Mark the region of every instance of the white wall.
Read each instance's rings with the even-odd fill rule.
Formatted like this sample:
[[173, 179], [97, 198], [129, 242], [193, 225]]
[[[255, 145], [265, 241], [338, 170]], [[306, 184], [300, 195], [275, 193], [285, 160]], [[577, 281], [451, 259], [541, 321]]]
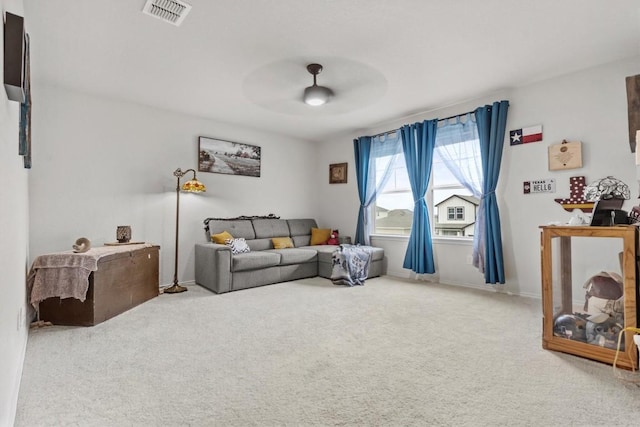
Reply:
[[[179, 277], [183, 281], [193, 280], [193, 243], [204, 239], [202, 223], [203, 218], [273, 213], [282, 217], [316, 217], [321, 227], [339, 228], [343, 235], [354, 235], [358, 208], [352, 138], [372, 134], [424, 119], [466, 112], [482, 104], [506, 98], [511, 102], [507, 130], [542, 123], [545, 141], [516, 147], [505, 146], [499, 190], [507, 280], [506, 291], [528, 295], [540, 295], [539, 225], [554, 221], [566, 221], [571, 217], [552, 200], [568, 194], [568, 176], [586, 175], [588, 182], [611, 174], [631, 185], [633, 199], [624, 206], [628, 210], [636, 201], [635, 165], [627, 140], [625, 77], [640, 73], [640, 58], [634, 58], [496, 94], [448, 108], [401, 119], [317, 145], [241, 127], [50, 87], [34, 87], [33, 134], [33, 169], [26, 173], [17, 154], [17, 106], [7, 101], [4, 92], [0, 106], [0, 173], [6, 184], [0, 190], [2, 239], [0, 245], [2, 297], [0, 301], [0, 340], [10, 351], [1, 351], [0, 423], [12, 420], [26, 340], [26, 327], [16, 330], [18, 313], [25, 308], [24, 279], [29, 260], [42, 253], [69, 249], [76, 238], [86, 235], [96, 246], [115, 239], [116, 225], [132, 225], [134, 239], [161, 244], [161, 284], [170, 284], [173, 274], [175, 203], [174, 169], [197, 167], [197, 137], [201, 135], [260, 145], [262, 149], [262, 178], [201, 173], [197, 176], [209, 187], [207, 194], [181, 196], [181, 241]], [[482, 275], [466, 263], [472, 248], [467, 244], [435, 242], [438, 281], [471, 286], [485, 286]], [[562, 172], [547, 171], [547, 146], [565, 139], [583, 141], [583, 169]], [[406, 239], [374, 237], [373, 245], [385, 247], [389, 274], [410, 276], [402, 267]], [[556, 194], [522, 195], [522, 180], [556, 177]], [[328, 164], [348, 161], [348, 184], [328, 184]], [[20, 1], [2, 0], [2, 5], [21, 5]]]
[[115, 101], [53, 87], [38, 87], [34, 94], [34, 150], [30, 190], [31, 212], [31, 258], [44, 253], [71, 249], [72, 243], [80, 236], [88, 237], [94, 246], [114, 241], [117, 225], [132, 225], [132, 240], [151, 242], [161, 245], [161, 284], [171, 284], [174, 270], [176, 182], [173, 172], [176, 168], [197, 168], [198, 136], [206, 136], [262, 146], [262, 169], [260, 178], [198, 172], [198, 178], [208, 187], [205, 194], [182, 194], [180, 198], [180, 249], [179, 278], [182, 283], [194, 279], [194, 243], [204, 241], [203, 220], [207, 217], [224, 217], [273, 214], [286, 218], [299, 217], [314, 217], [315, 149], [311, 143], [251, 130], [248, 122], [246, 127], [215, 122], [133, 104]]
[[[358, 204], [353, 155], [353, 138], [363, 135], [371, 135], [421, 120], [464, 113], [484, 104], [503, 99], [510, 100], [510, 106], [498, 193], [503, 233], [503, 244], [507, 284], [499, 289], [523, 295], [540, 296], [539, 226], [555, 221], [567, 222], [572, 215], [562, 210], [553, 199], [566, 197], [569, 193], [568, 179], [572, 176], [585, 175], [588, 183], [610, 175], [622, 180], [630, 186], [633, 198], [625, 203], [626, 210], [637, 204], [638, 186], [636, 181], [634, 156], [630, 151], [627, 133], [627, 106], [625, 76], [640, 74], [640, 57], [636, 57], [486, 96], [480, 99], [394, 121], [325, 142], [319, 152], [320, 167], [317, 178], [320, 183], [320, 199], [333, 201], [320, 206], [318, 217], [326, 225], [344, 230], [343, 234], [355, 234]], [[434, 243], [437, 273], [432, 279], [468, 286], [486, 287], [483, 276], [466, 263], [472, 247], [458, 243], [450, 244], [440, 240]], [[583, 168], [558, 172], [547, 171], [547, 146], [560, 143], [563, 139], [583, 141]], [[402, 268], [407, 239], [378, 237], [371, 240], [373, 244], [385, 248], [389, 274], [410, 277], [410, 272]], [[542, 123], [544, 141], [511, 147], [508, 140], [508, 130]], [[555, 178], [557, 182], [556, 194], [523, 195], [522, 181], [541, 178]], [[330, 162], [349, 162], [348, 184], [329, 185], [324, 169]], [[586, 277], [599, 272], [597, 264], [592, 271], [581, 271]], [[597, 257], [597, 252], [585, 255]]]
[[[540, 295], [539, 236], [538, 226], [555, 221], [568, 221], [571, 215], [560, 208], [552, 199], [568, 197], [569, 191], [569, 177], [584, 175], [588, 183], [610, 175], [622, 180], [631, 188], [631, 200], [626, 201], [623, 209], [630, 210], [632, 206], [638, 205], [638, 182], [636, 176], [635, 157], [629, 149], [628, 134], [627, 103], [625, 77], [640, 74], [640, 56], [524, 87], [514, 91], [509, 123], [511, 128], [533, 124], [543, 124], [544, 142], [505, 148], [504, 162], [506, 175], [504, 186], [505, 202], [502, 211], [509, 224], [504, 237], [514, 242], [505, 248], [514, 292]], [[547, 171], [547, 146], [552, 143], [560, 143], [563, 139], [582, 141], [583, 168], [558, 172]], [[556, 178], [557, 192], [553, 194], [523, 195], [522, 182], [537, 178]], [[591, 269], [574, 269], [574, 274], [579, 273], [575, 278], [579, 283], [599, 271], [601, 254], [596, 250], [585, 256], [593, 261]]]
[[[29, 172], [23, 168], [23, 159], [18, 154], [19, 103], [8, 100], [3, 86], [0, 90], [0, 179], [2, 183], [0, 187], [0, 355], [0, 426], [13, 426], [28, 332], [26, 317], [26, 300], [25, 283], [28, 260], [28, 221], [29, 215], [28, 194]], [[23, 16], [23, 1], [0, 0], [0, 5], [3, 13], [8, 12]], [[4, 81], [4, 70], [0, 66], [0, 81]], [[3, 32], [0, 32], [0, 45], [4, 45]], [[0, 49], [0, 59], [4, 54]]]

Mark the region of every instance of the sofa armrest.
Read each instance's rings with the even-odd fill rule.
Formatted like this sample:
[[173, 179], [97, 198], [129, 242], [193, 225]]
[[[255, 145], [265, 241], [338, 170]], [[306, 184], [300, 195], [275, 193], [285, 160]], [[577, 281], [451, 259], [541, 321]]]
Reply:
[[352, 241], [351, 236], [339, 236], [339, 243], [342, 244], [352, 244]]
[[209, 289], [216, 293], [222, 293], [231, 291], [232, 274], [231, 270], [232, 254], [231, 250], [228, 246], [214, 243], [198, 243], [195, 247], [195, 279], [196, 283]]

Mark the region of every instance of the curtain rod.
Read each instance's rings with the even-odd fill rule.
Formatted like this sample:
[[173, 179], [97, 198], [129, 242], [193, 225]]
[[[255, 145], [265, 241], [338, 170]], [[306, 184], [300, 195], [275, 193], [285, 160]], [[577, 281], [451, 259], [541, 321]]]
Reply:
[[472, 113], [476, 112], [475, 111], [474, 109], [473, 111], [469, 111], [464, 113], [453, 115], [442, 119], [438, 119], [439, 123], [441, 121], [445, 121], [458, 117], [463, 116]]
[[[445, 121], [447, 121], [454, 118], [467, 115], [468, 114], [473, 113], [476, 111], [474, 109], [473, 111], [469, 111], [467, 112], [454, 115], [445, 118], [439, 119], [437, 119], [438, 122]], [[399, 129], [395, 129], [395, 130], [386, 131], [372, 136], [372, 138], [384, 136], [387, 136], [396, 132], [400, 130]]]

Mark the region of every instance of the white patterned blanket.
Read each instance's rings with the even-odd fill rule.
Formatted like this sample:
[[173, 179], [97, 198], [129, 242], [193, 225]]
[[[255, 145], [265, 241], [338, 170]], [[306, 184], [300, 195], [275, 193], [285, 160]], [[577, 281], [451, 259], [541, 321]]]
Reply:
[[332, 268], [331, 279], [334, 284], [351, 286], [358, 285], [363, 285], [368, 276], [371, 256], [371, 252], [369, 248], [358, 245], [341, 244], [332, 255]]

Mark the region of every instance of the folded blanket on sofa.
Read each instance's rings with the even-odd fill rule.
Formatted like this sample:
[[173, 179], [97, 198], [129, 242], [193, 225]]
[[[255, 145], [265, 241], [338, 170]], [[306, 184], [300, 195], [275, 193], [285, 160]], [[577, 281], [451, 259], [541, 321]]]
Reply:
[[338, 246], [332, 256], [332, 268], [331, 279], [334, 284], [351, 286], [358, 285], [363, 285], [368, 276], [371, 256], [369, 248], [356, 245], [343, 244]]

